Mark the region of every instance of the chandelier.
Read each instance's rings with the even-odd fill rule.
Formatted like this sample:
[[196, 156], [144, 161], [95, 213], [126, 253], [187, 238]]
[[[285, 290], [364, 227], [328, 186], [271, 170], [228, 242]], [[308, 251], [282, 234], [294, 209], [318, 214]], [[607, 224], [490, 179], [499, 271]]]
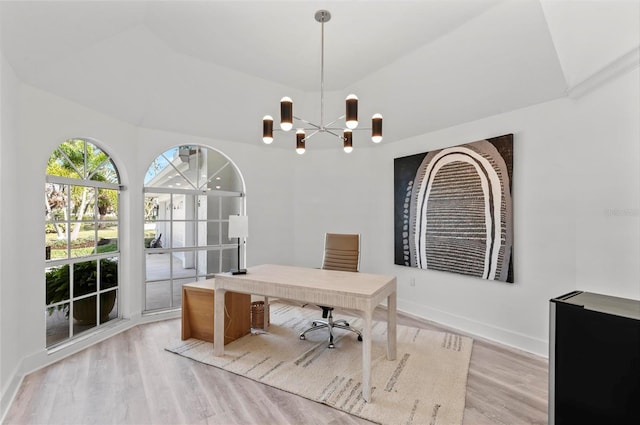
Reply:
[[[382, 114], [373, 114], [371, 128], [358, 128], [358, 97], [352, 93], [345, 98], [345, 114], [326, 124], [324, 122], [324, 24], [330, 20], [331, 16], [330, 12], [326, 10], [320, 10], [315, 13], [315, 20], [321, 24], [321, 55], [320, 108], [320, 123], [316, 124], [293, 115], [293, 102], [291, 98], [284, 96], [280, 102], [280, 129], [275, 129], [275, 131], [281, 130], [287, 132], [293, 128], [295, 119], [308, 127], [297, 128], [296, 135], [296, 152], [302, 155], [305, 151], [305, 142], [318, 133], [329, 133], [342, 141], [345, 153], [349, 153], [353, 150], [352, 137], [352, 130], [371, 130], [371, 138], [374, 143], [379, 143], [382, 139]], [[263, 119], [263, 142], [270, 145], [273, 141], [273, 118], [267, 114]], [[344, 119], [346, 128], [334, 127], [335, 122]], [[342, 134], [337, 133], [342, 130]]]

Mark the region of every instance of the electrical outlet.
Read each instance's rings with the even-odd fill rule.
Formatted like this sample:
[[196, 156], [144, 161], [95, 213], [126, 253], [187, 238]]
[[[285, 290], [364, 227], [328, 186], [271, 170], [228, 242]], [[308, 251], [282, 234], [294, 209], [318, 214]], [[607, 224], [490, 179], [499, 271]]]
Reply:
[[410, 277], [409, 280], [409, 284], [411, 287], [415, 287], [415, 279], [414, 277]]

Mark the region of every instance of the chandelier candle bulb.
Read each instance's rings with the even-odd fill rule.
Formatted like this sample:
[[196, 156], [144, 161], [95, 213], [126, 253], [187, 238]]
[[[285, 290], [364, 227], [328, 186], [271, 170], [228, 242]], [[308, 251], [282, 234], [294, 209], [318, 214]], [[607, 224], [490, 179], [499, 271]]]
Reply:
[[372, 120], [372, 141], [375, 143], [380, 143], [382, 140], [382, 115], [378, 113], [377, 113], [373, 115]]
[[345, 120], [346, 126], [350, 129], [355, 129], [358, 125], [358, 97], [354, 94], [349, 94], [346, 99], [346, 109]]
[[271, 144], [273, 141], [273, 119], [271, 116], [267, 115], [263, 117], [263, 142], [266, 144]]
[[281, 119], [280, 126], [283, 131], [288, 131], [292, 129], [293, 125], [293, 106], [292, 99], [288, 97], [283, 97], [280, 102], [281, 110]]
[[301, 155], [304, 154], [305, 150], [305, 133], [304, 129], [298, 129], [296, 133], [296, 152]]
[[352, 131], [349, 129], [345, 129], [343, 134], [344, 146], [344, 152], [347, 153], [351, 153], [353, 150], [352, 141], [353, 134], [352, 136]]

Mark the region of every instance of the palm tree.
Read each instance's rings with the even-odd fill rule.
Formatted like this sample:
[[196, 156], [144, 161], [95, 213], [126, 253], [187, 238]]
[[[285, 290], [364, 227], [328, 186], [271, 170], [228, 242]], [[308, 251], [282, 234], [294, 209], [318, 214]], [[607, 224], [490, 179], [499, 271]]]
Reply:
[[[87, 187], [81, 184], [75, 185], [48, 183], [45, 191], [46, 203], [46, 213], [52, 218], [59, 239], [66, 239], [66, 232], [71, 231], [71, 240], [76, 240], [80, 231], [82, 223], [80, 222], [87, 213], [104, 216], [110, 208], [117, 208], [117, 193], [112, 190]], [[101, 150], [86, 140], [78, 139], [71, 139], [59, 146], [50, 157], [47, 166], [47, 175], [86, 180], [113, 182], [118, 182], [118, 177], [110, 158]], [[75, 221], [70, 230], [58, 224], [56, 218], [62, 219], [67, 222], [69, 213]]]

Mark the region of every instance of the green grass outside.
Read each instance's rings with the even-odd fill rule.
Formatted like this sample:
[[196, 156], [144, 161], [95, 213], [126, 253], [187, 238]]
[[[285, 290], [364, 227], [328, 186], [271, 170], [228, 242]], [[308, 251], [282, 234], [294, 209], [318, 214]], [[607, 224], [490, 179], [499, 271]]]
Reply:
[[[92, 241], [95, 234], [93, 230], [85, 230], [79, 232], [77, 240], [71, 242], [71, 257], [81, 257], [90, 255], [95, 252], [93, 246], [82, 246], [88, 241]], [[57, 234], [53, 233], [46, 233], [46, 246], [51, 246], [51, 259], [62, 259], [67, 258], [66, 242], [61, 244], [60, 248], [56, 248]], [[99, 230], [99, 237], [107, 239], [113, 239], [116, 243], [98, 246], [98, 253], [103, 252], [108, 252], [117, 250], [117, 244], [118, 231], [116, 227], [104, 229]], [[74, 247], [74, 245], [79, 245], [81, 246]]]

